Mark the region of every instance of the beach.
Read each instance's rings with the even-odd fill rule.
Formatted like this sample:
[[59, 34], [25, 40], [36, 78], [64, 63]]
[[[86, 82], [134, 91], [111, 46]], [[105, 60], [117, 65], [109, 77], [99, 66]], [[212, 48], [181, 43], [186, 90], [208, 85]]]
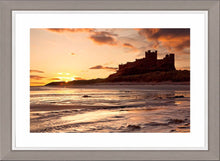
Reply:
[[30, 132], [35, 133], [175, 133], [190, 132], [190, 88], [189, 84], [176, 84], [174, 85], [170, 83], [160, 84], [121, 84], [112, 84], [86, 85], [71, 87], [31, 87], [30, 96]]

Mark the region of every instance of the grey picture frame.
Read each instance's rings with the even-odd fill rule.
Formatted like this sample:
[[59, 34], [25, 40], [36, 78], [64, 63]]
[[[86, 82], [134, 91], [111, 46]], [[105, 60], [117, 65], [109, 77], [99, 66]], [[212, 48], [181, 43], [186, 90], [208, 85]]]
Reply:
[[[0, 0], [0, 78], [0, 159], [3, 160], [219, 160], [219, 81], [219, 61], [220, 63], [219, 54], [219, 20], [220, 0], [137, 0], [56, 0], [6, 0]], [[122, 150], [119, 151], [115, 150], [94, 150], [90, 151], [86, 150], [81, 151], [79, 150], [59, 150], [45, 150], [13, 151], [12, 148], [12, 11], [14, 10], [207, 10], [208, 12], [208, 93], [208, 150], [200, 150], [187, 151], [179, 150], [175, 151], [167, 150], [160, 151], [146, 150]]]

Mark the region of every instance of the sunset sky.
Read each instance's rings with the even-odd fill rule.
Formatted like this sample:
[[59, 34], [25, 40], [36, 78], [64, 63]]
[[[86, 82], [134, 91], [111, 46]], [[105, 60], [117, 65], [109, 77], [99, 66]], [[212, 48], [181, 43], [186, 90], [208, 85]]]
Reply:
[[177, 70], [190, 70], [190, 29], [116, 29], [118, 28], [110, 29], [93, 29], [56, 28], [52, 29], [30, 29], [30, 86], [41, 86], [53, 81], [67, 81], [84, 79], [107, 78], [110, 74], [115, 73], [119, 64], [123, 63], [135, 61], [135, 59], [144, 57], [144, 52], [148, 50], [158, 50], [158, 59], [162, 58], [169, 53], [175, 53], [175, 65]]

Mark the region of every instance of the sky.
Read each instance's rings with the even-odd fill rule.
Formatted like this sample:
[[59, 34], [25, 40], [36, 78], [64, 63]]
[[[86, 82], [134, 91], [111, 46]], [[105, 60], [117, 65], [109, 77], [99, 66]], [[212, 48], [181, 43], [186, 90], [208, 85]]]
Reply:
[[142, 28], [138, 29], [127, 28], [129, 29], [109, 28], [104, 29], [90, 28], [64, 28], [36, 29], [34, 28], [30, 30], [30, 86], [40, 86], [55, 81], [62, 81], [83, 80], [101, 78], [105, 78], [116, 72], [119, 64], [124, 64], [127, 62], [132, 62], [139, 58], [143, 58], [147, 50], [158, 50], [158, 59], [162, 59], [166, 54], [175, 53], [175, 66], [177, 70], [190, 70], [190, 29], [161, 29], [157, 28], [149, 29]]

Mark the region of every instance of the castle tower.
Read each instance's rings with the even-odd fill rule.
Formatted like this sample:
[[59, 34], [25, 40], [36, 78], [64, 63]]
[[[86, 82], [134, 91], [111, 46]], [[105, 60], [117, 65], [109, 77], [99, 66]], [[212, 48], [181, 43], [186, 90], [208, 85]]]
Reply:
[[173, 70], [175, 70], [175, 54], [171, 53], [170, 53], [169, 57], [170, 55], [170, 62], [173, 67]]
[[170, 54], [166, 54], [166, 56], [162, 59], [157, 60], [157, 70], [160, 71], [171, 71], [176, 70], [175, 67], [175, 54], [171, 53]]
[[147, 64], [145, 64], [149, 67], [147, 68], [152, 68], [156, 67], [157, 63], [157, 49], [155, 52], [151, 52], [151, 50], [147, 50], [149, 51], [145, 52], [145, 59]]
[[151, 50], [147, 50], [149, 51], [145, 51], [145, 57], [146, 59], [157, 60], [157, 49], [155, 52], [151, 52]]

